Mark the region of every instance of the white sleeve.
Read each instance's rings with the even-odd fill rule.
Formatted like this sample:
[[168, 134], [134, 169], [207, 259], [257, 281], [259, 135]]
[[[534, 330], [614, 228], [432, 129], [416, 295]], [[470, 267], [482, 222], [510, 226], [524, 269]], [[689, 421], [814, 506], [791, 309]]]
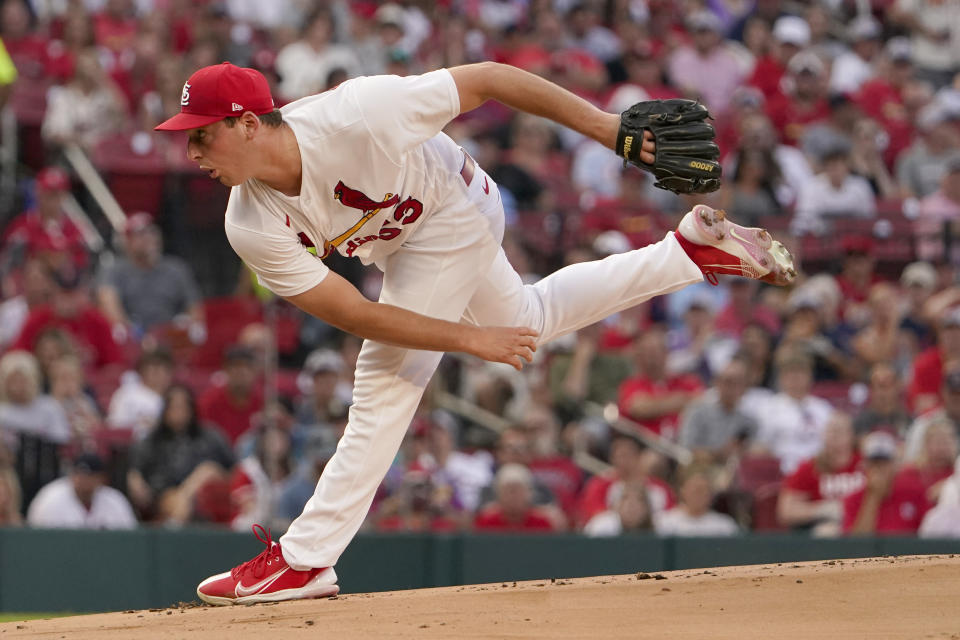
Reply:
[[374, 76], [358, 78], [353, 82], [358, 108], [366, 127], [377, 143], [393, 161], [398, 162], [403, 153], [438, 134], [460, 111], [459, 95], [454, 79], [448, 70], [440, 69], [420, 75], [403, 77], [395, 76]]
[[286, 235], [275, 235], [243, 228], [227, 221], [225, 227], [229, 242], [238, 255], [257, 276], [261, 284], [277, 295], [283, 297], [294, 296], [309, 290], [321, 282], [329, 272], [329, 268], [317, 257], [312, 254], [302, 245], [292, 229]]

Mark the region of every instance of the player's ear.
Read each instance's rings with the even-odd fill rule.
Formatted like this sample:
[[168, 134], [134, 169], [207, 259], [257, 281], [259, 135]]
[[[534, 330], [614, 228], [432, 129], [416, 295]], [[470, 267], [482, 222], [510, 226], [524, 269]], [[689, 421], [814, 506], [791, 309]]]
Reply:
[[246, 111], [240, 116], [239, 123], [246, 137], [252, 137], [259, 129], [261, 124], [257, 115], [250, 111]]

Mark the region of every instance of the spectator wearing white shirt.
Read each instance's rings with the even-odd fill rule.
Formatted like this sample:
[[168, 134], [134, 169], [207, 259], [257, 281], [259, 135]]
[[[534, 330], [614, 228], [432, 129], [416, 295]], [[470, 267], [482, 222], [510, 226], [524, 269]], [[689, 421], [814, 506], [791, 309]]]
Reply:
[[18, 437], [23, 436], [34, 438], [53, 444], [64, 444], [70, 440], [71, 432], [67, 417], [57, 401], [41, 392], [41, 376], [37, 359], [29, 352], [16, 350], [9, 352], [0, 359], [0, 438], [15, 446]]
[[31, 503], [27, 515], [27, 524], [34, 527], [84, 529], [131, 529], [137, 527], [137, 521], [130, 503], [121, 492], [105, 485], [104, 462], [96, 454], [81, 454], [73, 463], [71, 473], [48, 484], [41, 489]]
[[733, 536], [740, 533], [740, 529], [736, 522], [728, 515], [711, 510], [714, 496], [707, 467], [692, 465], [684, 470], [681, 474], [682, 479], [679, 491], [680, 503], [679, 505], [654, 517], [655, 531], [662, 536]]
[[332, 40], [334, 32], [333, 17], [329, 12], [321, 8], [310, 15], [304, 23], [304, 29], [300, 39], [287, 45], [278, 53], [275, 63], [275, 68], [281, 79], [278, 93], [288, 99], [293, 100], [327, 90], [327, 80], [333, 70], [343, 69], [349, 78], [359, 75], [360, 63], [356, 56], [350, 48], [336, 44]]
[[130, 371], [124, 374], [121, 385], [114, 393], [110, 401], [106, 423], [113, 429], [131, 429], [136, 439], [141, 439], [147, 435], [160, 418], [163, 406], [163, 396], [173, 381], [173, 360], [168, 352], [160, 350], [143, 353], [137, 364], [136, 371]]
[[653, 532], [653, 514], [645, 483], [639, 482], [616, 482], [610, 489], [607, 500], [612, 503], [610, 509], [599, 513], [591, 518], [584, 527], [584, 534], [590, 537], [609, 537], [627, 534]]
[[822, 447], [824, 429], [833, 412], [832, 406], [826, 401], [810, 394], [813, 380], [813, 362], [811, 357], [799, 349], [790, 349], [779, 354], [776, 359], [776, 372], [778, 393], [765, 401], [762, 411], [757, 413], [759, 428], [756, 439], [757, 446], [779, 459], [783, 474], [792, 474], [801, 462], [817, 455]]
[[956, 460], [953, 475], [946, 479], [943, 483], [937, 503], [925, 516], [919, 529], [919, 536], [923, 538], [960, 538], [960, 458]]
[[714, 114], [722, 114], [727, 110], [734, 90], [745, 80], [746, 72], [741, 62], [724, 43], [722, 33], [722, 24], [715, 14], [709, 11], [697, 11], [688, 18], [687, 25], [691, 34], [692, 46], [681, 46], [671, 55], [668, 66], [671, 81], [689, 97], [701, 99]]
[[846, 147], [839, 147], [823, 156], [823, 171], [815, 176], [802, 187], [797, 198], [796, 213], [791, 225], [793, 233], [808, 233], [821, 234], [829, 232], [829, 218], [873, 218], [876, 213], [876, 200], [872, 189], [867, 179], [850, 173], [849, 152]]
[[874, 17], [867, 15], [855, 18], [848, 27], [847, 34], [852, 49], [836, 57], [833, 63], [829, 85], [832, 92], [847, 94], [852, 94], [859, 90], [863, 83], [872, 78], [875, 73], [874, 64], [881, 49], [882, 26]]

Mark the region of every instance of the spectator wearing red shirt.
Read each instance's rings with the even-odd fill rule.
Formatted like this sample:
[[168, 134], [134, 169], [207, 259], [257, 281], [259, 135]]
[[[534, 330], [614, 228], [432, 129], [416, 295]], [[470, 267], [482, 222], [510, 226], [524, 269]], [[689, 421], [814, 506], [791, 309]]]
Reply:
[[941, 316], [938, 324], [937, 345], [929, 348], [922, 352], [914, 359], [907, 396], [908, 404], [915, 415], [919, 415], [939, 404], [941, 399], [940, 393], [944, 379], [944, 367], [948, 363], [960, 360], [960, 308], [949, 310]]
[[38, 258], [54, 269], [71, 268], [78, 271], [83, 270], [88, 262], [88, 253], [81, 232], [66, 215], [62, 203], [70, 188], [70, 178], [65, 171], [57, 167], [47, 167], [38, 173], [36, 179], [36, 206], [15, 218], [6, 230], [3, 240], [3, 252], [7, 263], [18, 264], [29, 258]]
[[754, 68], [753, 74], [747, 83], [760, 89], [768, 100], [781, 94], [781, 81], [785, 73], [789, 60], [809, 44], [811, 35], [809, 25], [803, 18], [795, 16], [782, 16], [775, 21], [772, 32], [773, 45], [769, 54], [758, 59]]
[[904, 100], [904, 91], [914, 77], [915, 69], [912, 59], [912, 47], [908, 38], [900, 36], [892, 38], [886, 43], [879, 73], [860, 87], [855, 99], [865, 113], [880, 122], [891, 139], [883, 153], [888, 166], [893, 166], [895, 158], [911, 144], [915, 131], [909, 112]]
[[32, 24], [33, 20], [27, 3], [23, 0], [6, 0], [0, 8], [0, 37], [20, 76], [32, 79], [42, 78], [46, 72], [47, 50], [48, 41]]
[[578, 523], [582, 526], [596, 515], [612, 507], [612, 487], [630, 483], [641, 484], [646, 487], [648, 500], [652, 511], [655, 514], [673, 507], [675, 503], [675, 496], [669, 485], [660, 479], [648, 473], [648, 461], [652, 456], [647, 456], [638, 441], [626, 435], [618, 435], [613, 438], [610, 444], [609, 461], [612, 468], [606, 472], [591, 477], [585, 485], [578, 503]]
[[538, 483], [548, 488], [566, 514], [573, 514], [580, 489], [583, 482], [583, 472], [568, 456], [560, 452], [560, 424], [550, 409], [542, 406], [534, 406], [526, 413], [521, 427], [529, 442], [530, 459], [527, 465]]
[[912, 535], [916, 533], [930, 505], [922, 485], [914, 475], [898, 472], [896, 463], [897, 447], [896, 439], [888, 433], [877, 431], [866, 437], [863, 446], [865, 485], [863, 489], [847, 497], [844, 502], [844, 532], [853, 535]]
[[777, 313], [755, 298], [758, 288], [755, 282], [744, 278], [735, 278], [728, 281], [729, 300], [726, 306], [719, 311], [714, 321], [717, 332], [739, 339], [749, 325], [757, 325], [771, 335], [777, 335], [780, 330], [780, 320]]
[[675, 438], [677, 430], [679, 415], [703, 390], [703, 384], [693, 375], [674, 376], [667, 373], [665, 364], [668, 353], [665, 330], [657, 325], [646, 330], [635, 342], [635, 360], [639, 374], [627, 380], [621, 385], [619, 392], [619, 407], [621, 413], [657, 434], [669, 438]]
[[428, 473], [418, 470], [408, 470], [405, 474], [401, 485], [396, 493], [383, 501], [378, 512], [376, 520], [376, 530], [386, 532], [453, 532], [461, 528], [452, 505], [453, 493], [449, 485], [435, 484]]
[[841, 271], [835, 278], [844, 302], [840, 310], [842, 319], [855, 327], [861, 327], [865, 325], [871, 314], [868, 302], [872, 287], [881, 281], [875, 271], [876, 265], [873, 242], [870, 238], [858, 236], [846, 236], [841, 243], [844, 255]]
[[849, 416], [841, 412], [835, 412], [826, 426], [823, 437], [823, 449], [817, 456], [802, 463], [793, 474], [785, 479], [780, 491], [777, 507], [778, 520], [786, 527], [813, 528], [818, 534], [837, 533], [843, 516], [843, 500], [849, 495], [862, 489], [864, 484], [864, 475], [860, 467], [860, 456], [856, 450], [854, 430]]
[[103, 11], [94, 16], [94, 30], [96, 45], [110, 51], [119, 56], [132, 49], [137, 34], [138, 24], [131, 11], [133, 4], [128, 0], [107, 0]]
[[477, 515], [474, 524], [475, 530], [486, 532], [517, 532], [554, 531], [554, 526], [549, 517], [540, 513], [537, 507], [533, 506], [533, 476], [529, 469], [521, 465], [509, 464], [500, 468], [496, 475], [494, 482], [497, 497], [495, 501], [482, 509]]
[[88, 289], [83, 285], [81, 277], [76, 272], [56, 270], [53, 274], [55, 285], [50, 304], [38, 306], [29, 313], [21, 331], [12, 348], [33, 351], [41, 335], [51, 328], [61, 328], [73, 338], [85, 365], [99, 370], [110, 365], [119, 365], [124, 363], [124, 354], [112, 335], [110, 323], [102, 313], [90, 304]]
[[210, 386], [201, 396], [199, 402], [199, 413], [201, 420], [216, 424], [233, 444], [243, 434], [251, 428], [251, 418], [264, 407], [262, 390], [257, 384], [256, 356], [252, 350], [241, 346], [235, 346], [227, 351], [224, 362], [225, 384]]
[[668, 99], [680, 97], [679, 93], [671, 86], [664, 84], [664, 70], [663, 57], [658, 57], [658, 53], [649, 42], [642, 42], [634, 45], [629, 51], [625, 52], [622, 60], [627, 76], [627, 83], [641, 87], [649, 95], [649, 99]]
[[827, 97], [827, 76], [825, 64], [814, 52], [802, 51], [790, 59], [782, 84], [792, 88], [786, 93], [782, 93], [768, 98], [767, 113], [785, 144], [797, 145], [803, 136], [805, 126], [828, 118], [830, 113]]

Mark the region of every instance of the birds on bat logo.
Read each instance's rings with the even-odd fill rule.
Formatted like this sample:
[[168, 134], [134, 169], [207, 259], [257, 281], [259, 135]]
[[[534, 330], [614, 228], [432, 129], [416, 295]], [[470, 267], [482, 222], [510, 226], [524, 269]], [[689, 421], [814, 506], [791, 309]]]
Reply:
[[[388, 226], [392, 223], [398, 223], [402, 226], [415, 222], [423, 212], [423, 204], [417, 199], [409, 197], [402, 201], [399, 194], [386, 193], [381, 201], [375, 200], [359, 190], [349, 187], [340, 180], [334, 188], [333, 197], [345, 206], [363, 211], [361, 218], [345, 232], [326, 243], [322, 257], [328, 256], [336, 247], [347, 241], [345, 255], [352, 257], [355, 251], [364, 244], [378, 240], [392, 240], [401, 234], [402, 230], [395, 226]], [[382, 210], [390, 207], [395, 207], [392, 218], [388, 217], [383, 223], [380, 230], [375, 234], [353, 236], [365, 225]]]

